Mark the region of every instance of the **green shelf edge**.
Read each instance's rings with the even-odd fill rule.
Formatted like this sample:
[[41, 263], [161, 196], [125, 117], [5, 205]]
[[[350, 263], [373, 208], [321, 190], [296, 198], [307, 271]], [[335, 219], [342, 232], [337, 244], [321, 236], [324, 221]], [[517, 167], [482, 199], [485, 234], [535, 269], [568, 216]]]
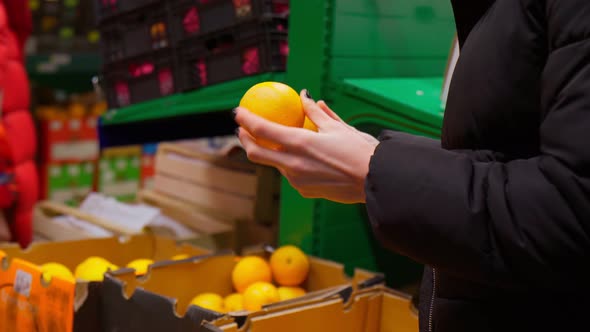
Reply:
[[101, 126], [125, 124], [150, 120], [154, 120], [192, 114], [199, 114], [211, 112], [228, 110], [237, 106], [242, 96], [252, 85], [266, 81], [273, 81], [284, 82], [285, 78], [285, 73], [266, 73], [214, 85], [197, 90], [173, 95], [168, 97], [160, 98], [132, 105], [122, 108], [112, 109], [102, 116], [101, 122]]
[[390, 110], [391, 115], [405, 117], [412, 120], [415, 124], [422, 124], [428, 127], [441, 129], [444, 112], [444, 106], [440, 98], [443, 82], [443, 77], [410, 78], [406, 77], [400, 78], [393, 78], [351, 79], [346, 79], [338, 83], [342, 92], [372, 104], [376, 104], [384, 109]]

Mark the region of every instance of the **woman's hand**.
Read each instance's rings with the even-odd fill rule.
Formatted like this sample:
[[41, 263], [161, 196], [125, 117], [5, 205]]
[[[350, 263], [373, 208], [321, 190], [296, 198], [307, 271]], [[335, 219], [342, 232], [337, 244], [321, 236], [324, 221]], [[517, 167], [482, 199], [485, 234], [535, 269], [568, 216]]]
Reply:
[[[309, 198], [323, 198], [343, 203], [358, 203], [365, 202], [364, 182], [368, 172], [370, 158], [379, 142], [373, 137], [359, 131], [345, 123], [322, 101], [316, 103], [311, 99], [306, 97], [306, 92], [302, 91], [301, 97], [305, 113], [318, 126], [318, 133], [302, 128], [289, 127], [274, 123], [256, 115], [243, 108], [236, 109], [235, 120], [240, 125], [238, 136], [247, 153], [249, 159], [254, 162], [276, 167], [288, 180], [293, 187], [299, 191], [302, 196]], [[268, 149], [257, 145], [254, 137], [270, 140], [283, 146], [279, 151]]]

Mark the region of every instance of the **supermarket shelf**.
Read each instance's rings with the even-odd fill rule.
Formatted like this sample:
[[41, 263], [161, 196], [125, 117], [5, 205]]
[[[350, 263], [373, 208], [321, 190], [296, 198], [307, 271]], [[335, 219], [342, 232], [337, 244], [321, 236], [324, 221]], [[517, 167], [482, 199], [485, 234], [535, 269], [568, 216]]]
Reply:
[[50, 53], [44, 54], [26, 55], [26, 68], [30, 79], [34, 84], [51, 87], [73, 92], [79, 92], [92, 90], [91, 78], [98, 73], [101, 63], [101, 59], [98, 53], [77, 53], [73, 54], [65, 53]]
[[370, 103], [374, 103], [385, 109], [389, 109], [392, 112], [407, 117], [416, 123], [435, 128], [441, 128], [444, 111], [444, 106], [440, 99], [443, 82], [443, 77], [426, 78], [387, 78], [365, 79], [347, 79], [342, 86], [343, 92], [356, 95], [358, 98]]
[[191, 138], [232, 134], [236, 126], [230, 111], [239, 104], [239, 100], [248, 88], [257, 83], [265, 81], [284, 81], [285, 73], [267, 73], [216, 85], [190, 92], [178, 94], [108, 111], [100, 120], [99, 129], [100, 142], [101, 148]]

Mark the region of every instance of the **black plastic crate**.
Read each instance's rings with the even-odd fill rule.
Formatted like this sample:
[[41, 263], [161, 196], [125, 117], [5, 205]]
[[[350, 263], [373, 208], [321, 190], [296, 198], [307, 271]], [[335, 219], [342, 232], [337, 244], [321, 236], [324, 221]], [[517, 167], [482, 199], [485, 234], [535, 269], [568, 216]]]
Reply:
[[45, 0], [41, 1], [36, 1], [35, 5], [31, 5], [31, 13], [33, 20], [33, 33], [31, 37], [35, 41], [36, 49], [41, 52], [52, 51], [91, 51], [96, 52], [98, 47], [97, 38], [96, 27], [93, 19], [94, 15], [92, 3], [87, 1], [78, 1], [58, 0], [50, 1]]
[[179, 83], [182, 91], [187, 91], [218, 83], [267, 72], [285, 71], [288, 53], [288, 45], [286, 19], [275, 19], [264, 24], [253, 22], [243, 24], [221, 31], [187, 39], [179, 45], [178, 53], [179, 61], [178, 65]]
[[105, 94], [110, 108], [118, 108], [145, 101], [170, 95], [177, 91], [178, 83], [176, 72], [174, 49], [167, 49], [152, 52], [148, 54], [132, 58], [113, 64], [105, 66], [103, 72]]
[[251, 20], [264, 20], [281, 15], [285, 17], [289, 14], [289, 0], [171, 0], [170, 5], [172, 40], [177, 42], [187, 38], [227, 28]]
[[148, 6], [120, 16], [115, 20], [108, 22], [102, 23], [100, 27], [101, 39], [101, 47], [104, 62], [108, 64], [160, 49], [171, 47], [170, 36], [169, 18], [164, 6]]
[[152, 5], [157, 4], [164, 6], [167, 0], [91, 0], [95, 2], [94, 3], [96, 18], [97, 23], [110, 20], [118, 16], [135, 10], [143, 7]]

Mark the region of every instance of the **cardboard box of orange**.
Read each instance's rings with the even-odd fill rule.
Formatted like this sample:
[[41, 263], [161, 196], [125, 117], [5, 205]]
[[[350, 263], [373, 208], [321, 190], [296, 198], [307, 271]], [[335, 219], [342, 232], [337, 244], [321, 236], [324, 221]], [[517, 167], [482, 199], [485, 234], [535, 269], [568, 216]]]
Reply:
[[[223, 312], [208, 309], [190, 304], [196, 295], [210, 292], [224, 296], [235, 292], [232, 280], [232, 272], [241, 257], [228, 253], [220, 253], [205, 258], [171, 262], [153, 265], [148, 275], [140, 279], [136, 278], [133, 271], [121, 270], [106, 274], [103, 286], [103, 298], [104, 328], [108, 331], [145, 332], [166, 331], [189, 332], [202, 330], [201, 322], [213, 322], [228, 317], [243, 321], [259, 310]], [[358, 269], [351, 279], [345, 274], [343, 265], [314, 257], [309, 257], [309, 272], [301, 287], [308, 291], [307, 295], [287, 301], [303, 303], [330, 290], [355, 287], [359, 282], [376, 278], [382, 281], [382, 276]], [[251, 255], [266, 255], [261, 248], [254, 251], [244, 251]]]
[[35, 331], [48, 332], [53, 331], [68, 332], [72, 331], [89, 332], [102, 332], [101, 307], [101, 281], [68, 280], [57, 276], [46, 282], [42, 277], [40, 265], [50, 262], [61, 263], [73, 273], [77, 266], [87, 258], [93, 256], [99, 256], [118, 266], [124, 266], [134, 259], [147, 258], [156, 261], [169, 259], [176, 255], [182, 254], [192, 256], [207, 254], [207, 250], [193, 246], [181, 245], [170, 239], [145, 235], [140, 235], [125, 239], [111, 238], [74, 241], [37, 243], [24, 250], [16, 245], [5, 245], [0, 247], [1, 264], [0, 271], [0, 325], [2, 331]]
[[245, 320], [239, 320], [229, 317], [205, 324], [204, 330], [214, 332], [240, 332], [244, 331], [271, 332], [279, 331], [284, 332], [410, 332], [418, 332], [418, 315], [408, 295], [380, 286], [376, 286], [356, 292], [349, 300], [336, 294], [327, 298], [311, 300], [306, 303], [294, 303], [269, 307], [265, 310], [253, 314]]

